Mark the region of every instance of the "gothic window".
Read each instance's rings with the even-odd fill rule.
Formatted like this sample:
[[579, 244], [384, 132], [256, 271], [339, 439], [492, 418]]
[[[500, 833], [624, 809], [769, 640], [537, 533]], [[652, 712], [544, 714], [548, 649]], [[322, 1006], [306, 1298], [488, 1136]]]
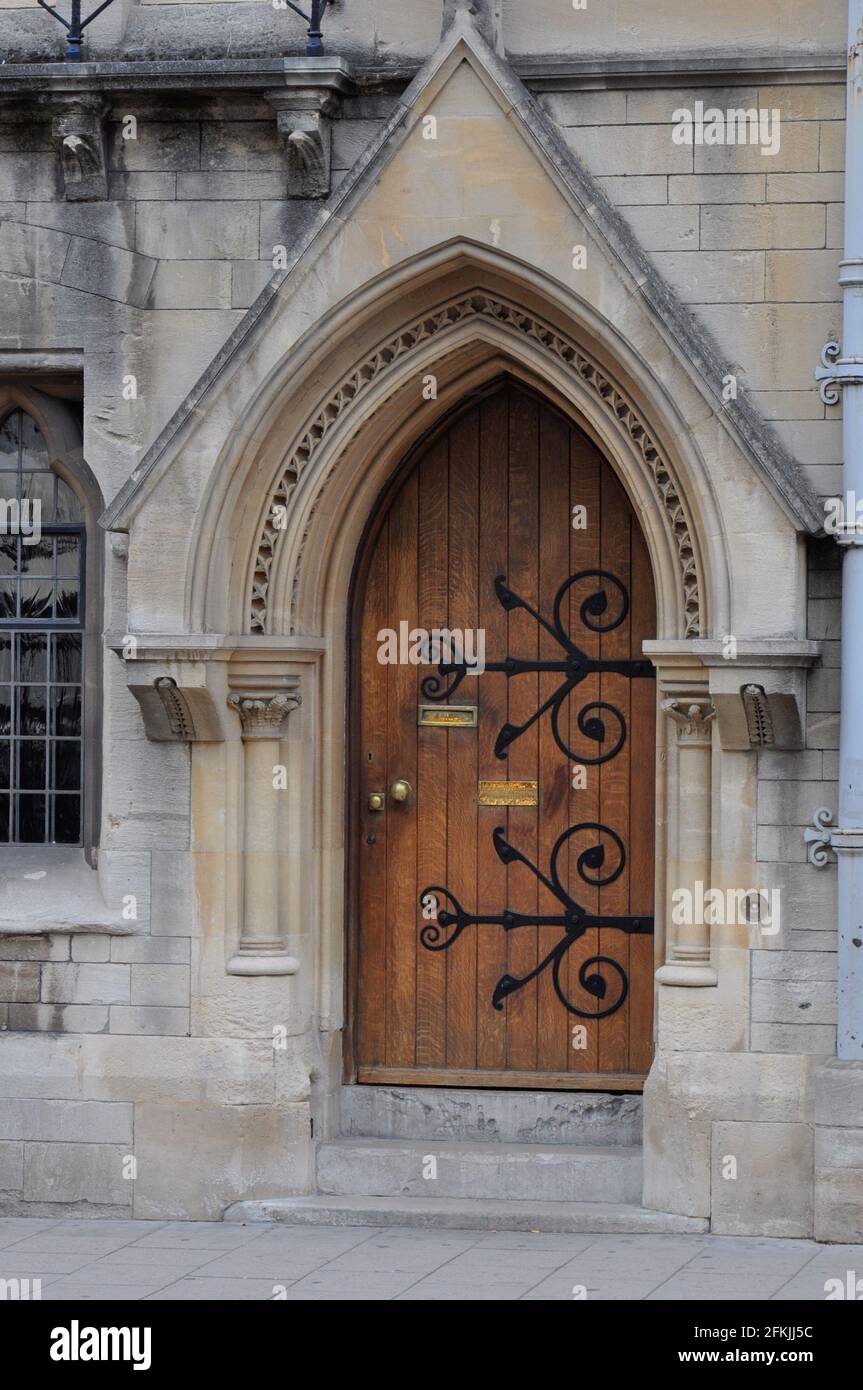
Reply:
[[81, 501], [67, 482], [52, 468], [46, 442], [33, 417], [17, 407], [0, 419], [0, 844], [82, 844], [85, 560], [86, 529]]

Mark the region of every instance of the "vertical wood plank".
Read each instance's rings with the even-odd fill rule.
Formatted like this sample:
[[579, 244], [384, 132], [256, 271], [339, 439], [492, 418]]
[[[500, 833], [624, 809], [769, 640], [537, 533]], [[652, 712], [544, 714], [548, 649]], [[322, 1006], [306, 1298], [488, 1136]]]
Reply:
[[[480, 410], [479, 568], [478, 575], [479, 623], [485, 634], [487, 660], [500, 660], [506, 655], [508, 635], [507, 618], [493, 589], [496, 576], [506, 574], [508, 561], [508, 408], [506, 395], [502, 391], [483, 403]], [[506, 942], [503, 930], [495, 926], [478, 927], [477, 986], [477, 1066], [500, 1071], [506, 1066], [506, 1012], [493, 1009], [491, 1002], [496, 984], [506, 971]], [[507, 719], [507, 679], [503, 673], [487, 672], [475, 683], [478, 702], [478, 779], [491, 780], [502, 778], [505, 766], [494, 755], [495, 738]], [[501, 819], [498, 809], [482, 806], [478, 811], [477, 868], [478, 912], [487, 916], [499, 913], [505, 904], [507, 888], [506, 869], [494, 850], [492, 832]]]
[[[654, 910], [656, 681], [642, 677], [632, 682], [631, 707], [632, 752], [631, 756], [630, 831], [631, 913], [652, 915]], [[631, 1002], [629, 1020], [629, 1066], [634, 1071], [647, 1073], [653, 1056], [654, 936], [634, 935], [630, 942]], [[639, 526], [632, 525], [632, 658], [643, 657], [642, 642], [656, 635], [656, 598], [647, 546]]]
[[[362, 802], [356, 820], [360, 837], [359, 861], [356, 1010], [356, 1057], [359, 1065], [383, 1065], [386, 1059], [387, 980], [386, 976], [387, 878], [386, 815], [368, 811], [369, 792], [384, 789], [386, 782], [388, 699], [388, 668], [377, 661], [378, 632], [388, 625], [388, 521], [384, 521], [369, 563], [361, 620], [358, 626], [360, 692], [358, 770], [356, 782]], [[368, 845], [368, 836], [374, 835], [374, 844]]]
[[[450, 434], [449, 564], [449, 618], [451, 627], [463, 633], [478, 626], [477, 560], [478, 552], [479, 412], [475, 407], [456, 422]], [[448, 874], [449, 884], [466, 910], [475, 914], [477, 895], [477, 733], [473, 730], [447, 733]], [[477, 927], [472, 927], [447, 954], [447, 1064], [451, 1067], [476, 1067], [477, 1019]], [[459, 691], [461, 696], [473, 698], [480, 677], [468, 676]]]
[[[557, 413], [543, 408], [540, 413], [539, 464], [539, 613], [552, 622], [555, 595], [569, 576], [570, 485], [569, 474], [569, 425]], [[537, 725], [539, 748], [539, 868], [548, 876], [555, 842], [568, 827], [570, 777], [568, 760], [554, 738], [550, 710]], [[568, 1063], [569, 1016], [554, 990], [550, 966], [538, 978], [537, 1068], [544, 1071], [566, 1071]], [[565, 934], [561, 926], [547, 926], [538, 929], [538, 960], [544, 959]], [[557, 641], [543, 628], [539, 634], [539, 659], [559, 661], [566, 655]], [[565, 679], [564, 672], [541, 673], [539, 679], [539, 704], [549, 699]], [[561, 902], [543, 885], [539, 886], [538, 909], [541, 915], [558, 915], [564, 910]]]
[[[626, 676], [604, 672], [600, 678], [601, 699], [618, 709], [626, 728], [626, 740], [617, 755], [600, 767], [601, 821], [622, 839], [627, 861], [623, 873], [612, 883], [599, 889], [600, 912], [604, 915], [629, 913], [632, 864], [630, 856], [630, 765], [632, 746], [630, 703], [632, 681]], [[602, 469], [602, 567], [618, 578], [631, 598], [631, 509], [621, 486], [610, 467]], [[630, 992], [621, 1008], [601, 1020], [599, 1071], [624, 1071], [628, 1068]], [[631, 606], [623, 622], [600, 636], [600, 653], [604, 659], [629, 658], [631, 647]], [[599, 932], [600, 953], [618, 962], [630, 983], [630, 936], [619, 929], [607, 928]], [[607, 981], [606, 1005], [620, 994], [620, 982], [617, 972], [601, 966], [600, 972]], [[616, 740], [619, 724], [609, 711], [602, 711], [610, 741]], [[610, 584], [608, 619], [620, 611], [619, 592]], [[606, 837], [606, 872], [619, 861], [613, 842]]]
[[[417, 916], [416, 847], [416, 819], [414, 803], [397, 804], [388, 795], [386, 812], [387, 850], [387, 1062], [393, 1066], [413, 1066], [415, 1061]], [[389, 530], [389, 597], [390, 625], [397, 633], [403, 621], [412, 629], [417, 626], [417, 572], [418, 478], [415, 470], [407, 479], [391, 508]], [[402, 662], [388, 667], [388, 731], [387, 782], [401, 777], [416, 785], [417, 743], [416, 710], [418, 667]]]
[[[601, 472], [605, 466], [597, 450], [583, 433], [573, 428], [570, 433], [570, 516], [574, 507], [585, 507], [586, 525], [574, 529], [570, 522], [570, 574], [596, 569], [600, 561], [601, 531]], [[570, 1045], [568, 1052], [568, 1070], [577, 1073], [598, 1071], [600, 1022], [569, 1015]], [[576, 759], [568, 768], [571, 775], [575, 768], [585, 768], [586, 786], [576, 789], [570, 774], [569, 825], [574, 826], [600, 819], [600, 769]], [[599, 676], [592, 673], [576, 686], [568, 699], [568, 726], [570, 750], [584, 757], [596, 756], [599, 747], [580, 732], [578, 725], [579, 711], [599, 697]], [[599, 930], [591, 928], [569, 949], [563, 978], [568, 982], [568, 997], [578, 1008], [591, 1012], [594, 1002], [579, 983], [579, 971], [583, 963], [598, 952]], [[570, 637], [585, 655], [596, 660], [599, 655], [599, 637], [582, 621], [580, 609], [594, 586], [592, 580], [582, 580], [569, 589]], [[589, 831], [571, 837], [568, 849], [569, 893], [588, 913], [599, 911], [599, 890], [581, 878], [577, 869], [578, 858], [590, 842]]]
[[[417, 544], [418, 566], [418, 624], [428, 631], [448, 626], [448, 504], [449, 482], [448, 442], [445, 437], [434, 444], [418, 465], [419, 486]], [[416, 799], [418, 894], [426, 885], [447, 885], [447, 769], [446, 743], [450, 735], [438, 728], [418, 728]], [[430, 951], [417, 944], [417, 1013], [416, 1062], [419, 1067], [443, 1067], [446, 1061], [446, 988], [447, 966], [445, 953]], [[419, 901], [416, 905], [417, 939], [423, 922]], [[427, 666], [419, 668], [419, 683], [431, 672]]]
[[[510, 587], [536, 608], [538, 600], [539, 556], [538, 504], [539, 440], [539, 407], [533, 399], [515, 390], [510, 394], [509, 461], [509, 563], [507, 579]], [[536, 1067], [537, 1041], [537, 983], [535, 979], [506, 999], [508, 1065], [515, 1070], [531, 1070]], [[538, 851], [538, 807], [509, 807], [507, 830], [509, 841], [535, 864]], [[507, 947], [508, 973], [518, 979], [531, 971], [537, 963], [537, 927], [522, 926], [510, 932]], [[538, 653], [538, 631], [535, 619], [522, 609], [508, 613], [508, 654], [517, 657], [536, 660]], [[511, 780], [538, 779], [538, 731], [535, 724], [509, 747], [508, 775]], [[539, 684], [535, 674], [522, 674], [509, 680], [509, 722], [517, 727], [524, 723], [538, 708]], [[508, 865], [508, 906], [515, 912], [536, 913], [538, 897], [536, 880], [524, 864]]]

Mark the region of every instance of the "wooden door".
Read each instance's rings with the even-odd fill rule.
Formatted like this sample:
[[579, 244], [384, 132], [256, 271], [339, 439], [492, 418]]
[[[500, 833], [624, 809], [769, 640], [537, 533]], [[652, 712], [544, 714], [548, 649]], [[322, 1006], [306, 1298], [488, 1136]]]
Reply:
[[[363, 1083], [637, 1089], [650, 1066], [652, 1033], [655, 680], [640, 643], [655, 635], [655, 596], [646, 545], [624, 490], [597, 448], [575, 425], [524, 389], [506, 381], [466, 406], [414, 454], [381, 507], [357, 567], [352, 638], [353, 731], [350, 1001], [353, 1028], [347, 1075]], [[479, 653], [484, 633], [484, 671], [464, 671]]]

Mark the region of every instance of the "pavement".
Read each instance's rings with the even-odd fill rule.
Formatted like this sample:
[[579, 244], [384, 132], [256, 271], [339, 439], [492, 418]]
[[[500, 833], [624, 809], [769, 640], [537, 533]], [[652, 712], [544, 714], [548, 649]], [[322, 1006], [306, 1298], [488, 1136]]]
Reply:
[[20, 1296], [12, 1280], [41, 1280], [41, 1300], [461, 1301], [594, 1299], [639, 1301], [788, 1300], [825, 1301], [829, 1279], [851, 1290], [863, 1268], [863, 1245], [821, 1245], [810, 1241], [703, 1235], [572, 1235], [360, 1227], [293, 1227], [289, 1225], [0, 1217], [0, 1282], [0, 1299]]

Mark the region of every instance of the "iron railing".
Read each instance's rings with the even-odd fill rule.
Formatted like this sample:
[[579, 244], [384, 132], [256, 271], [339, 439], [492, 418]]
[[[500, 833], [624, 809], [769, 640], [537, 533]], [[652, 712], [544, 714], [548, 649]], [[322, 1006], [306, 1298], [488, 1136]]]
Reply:
[[[81, 14], [81, 0], [71, 0], [71, 15], [69, 20], [62, 17], [48, 0], [38, 0], [39, 5], [55, 18], [67, 31], [66, 61], [81, 61], [84, 38], [84, 29], [106, 9], [112, 4], [114, 0], [105, 0], [84, 20]], [[330, 0], [311, 0], [311, 12], [307, 13], [291, 0], [280, 0], [280, 7], [289, 8], [305, 20], [308, 26], [306, 48], [306, 55], [313, 58], [324, 54], [322, 28], [322, 22]]]

